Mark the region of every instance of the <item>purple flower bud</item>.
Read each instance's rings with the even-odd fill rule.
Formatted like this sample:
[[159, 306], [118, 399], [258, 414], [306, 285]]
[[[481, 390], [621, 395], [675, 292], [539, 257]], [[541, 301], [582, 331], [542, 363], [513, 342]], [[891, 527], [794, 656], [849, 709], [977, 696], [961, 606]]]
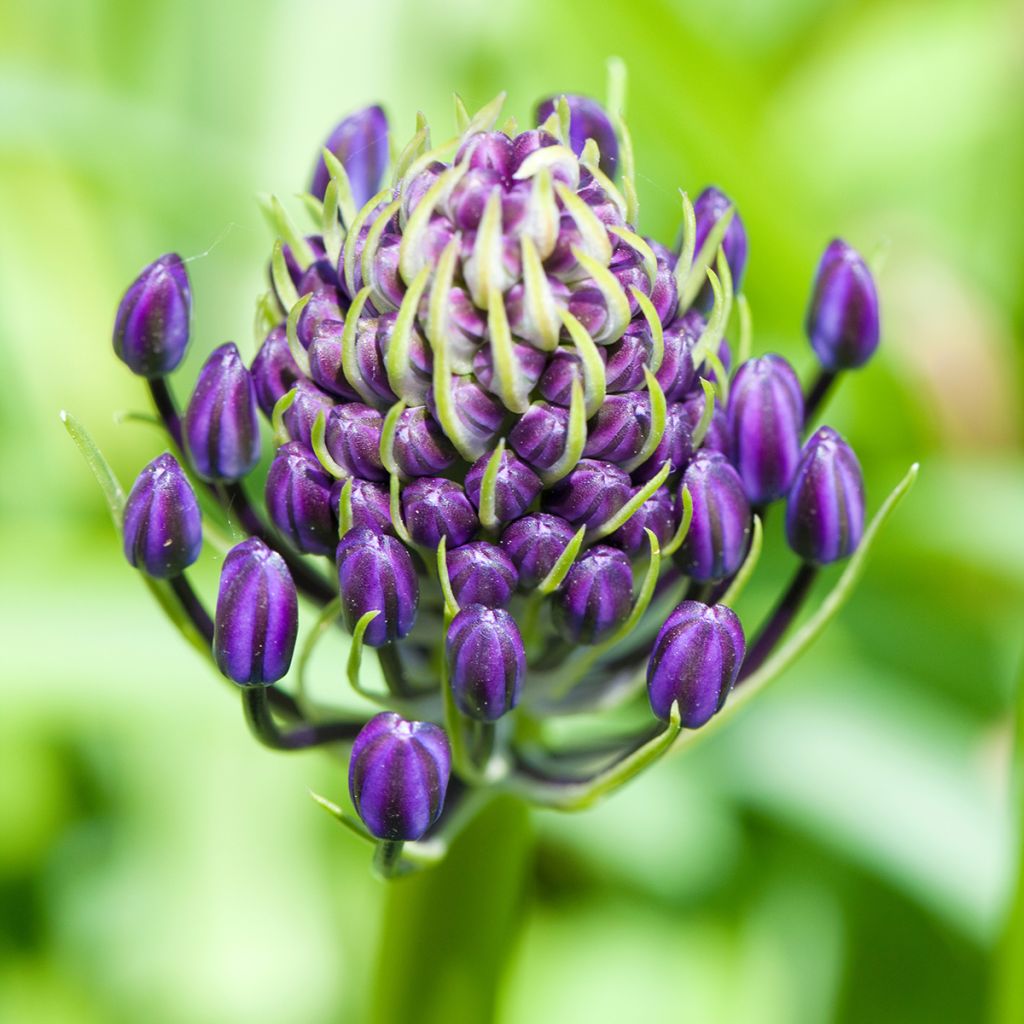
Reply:
[[379, 839], [391, 841], [414, 841], [420, 839], [441, 814], [450, 774], [451, 754], [447, 736], [440, 727], [431, 723], [404, 720], [396, 712], [379, 713], [365, 725], [354, 741], [349, 767], [349, 786], [351, 798], [358, 814], [370, 832]]
[[447, 569], [455, 599], [461, 606], [476, 604], [492, 607], [502, 607], [507, 604], [518, 583], [518, 573], [513, 562], [500, 547], [485, 541], [476, 541], [448, 551], [446, 558]]
[[279, 448], [270, 466], [265, 487], [265, 501], [270, 517], [279, 530], [302, 552], [330, 555], [335, 551], [337, 539], [331, 500], [332, 478], [324, 470], [312, 451], [300, 442], [291, 442]]
[[800, 435], [803, 424], [803, 399], [800, 383], [790, 364], [780, 356], [769, 354], [746, 362], [737, 370], [729, 398], [728, 413], [732, 443], [732, 461], [738, 471], [749, 499], [753, 504], [765, 504], [785, 495], [793, 479], [800, 452]]
[[[528, 391], [535, 387], [546, 367], [547, 359], [546, 354], [526, 344], [513, 342], [512, 355], [516, 377], [526, 382]], [[493, 354], [489, 345], [485, 345], [476, 352], [473, 359], [473, 371], [479, 383], [489, 390], [493, 390]]]
[[213, 648], [218, 667], [225, 676], [241, 685], [257, 685], [273, 683], [282, 678], [289, 669], [297, 635], [297, 594], [292, 578], [282, 557], [257, 538], [250, 538], [231, 549], [223, 563], [216, 609]]
[[517, 520], [506, 527], [500, 541], [502, 547], [518, 571], [519, 584], [525, 589], [532, 589], [548, 575], [576, 532], [566, 520], [558, 516], [545, 513], [535, 513]]
[[400, 306], [405, 293], [405, 284], [399, 272], [401, 235], [389, 233], [383, 236], [374, 255], [371, 280], [376, 290], [397, 309]]
[[[710, 425], [700, 447], [702, 450], [718, 452], [728, 458], [732, 450], [732, 441], [727, 415], [715, 399]], [[704, 412], [705, 400], [703, 393], [695, 393], [681, 403], [681, 410], [691, 432], [695, 430]]]
[[745, 639], [740, 621], [731, 609], [723, 605], [708, 606], [698, 601], [684, 601], [671, 613], [659, 632], [654, 644], [647, 671], [648, 694], [652, 710], [659, 719], [669, 721], [673, 703], [678, 702], [683, 726], [692, 729], [700, 727], [721, 709], [737, 677], [745, 652]]
[[[302, 272], [296, 286], [299, 296], [324, 293], [329, 295], [333, 301], [337, 301], [338, 294], [337, 290], [338, 284], [337, 274], [335, 269], [328, 260], [321, 255]], [[322, 245], [317, 247], [322, 251]]]
[[875, 284], [870, 271], [859, 253], [843, 241], [836, 239], [829, 244], [820, 261], [806, 323], [806, 330], [812, 346], [824, 368], [832, 372], [860, 367], [869, 360], [879, 344], [879, 304]]
[[696, 373], [692, 357], [692, 350], [706, 325], [704, 318], [698, 311], [691, 309], [664, 329], [664, 349], [662, 362], [655, 376], [665, 395], [667, 401], [682, 401], [696, 383]]
[[[390, 498], [383, 488], [373, 483], [353, 477], [349, 479], [351, 483], [350, 497], [351, 509], [351, 529], [370, 529], [378, 533], [393, 533], [393, 525], [390, 513]], [[343, 479], [334, 481], [330, 498], [332, 511], [336, 516], [341, 514], [339, 508], [342, 491], [347, 481]]]
[[364, 634], [364, 642], [374, 648], [407, 635], [415, 622], [419, 596], [416, 571], [409, 551], [395, 537], [364, 528], [351, 530], [340, 540], [336, 555], [343, 614], [347, 627], [352, 631], [362, 616], [371, 610], [380, 612], [370, 623]]
[[699, 451], [694, 457], [684, 475], [683, 485], [689, 489], [693, 504], [693, 516], [689, 531], [679, 554], [681, 568], [695, 580], [702, 582], [719, 580], [730, 576], [738, 570], [746, 554], [751, 526], [751, 509], [740, 479], [732, 465], [718, 452]]
[[544, 402], [534, 402], [515, 424], [509, 435], [509, 444], [523, 460], [535, 469], [542, 472], [551, 469], [564, 453], [567, 439], [569, 416], [567, 409]]
[[[543, 398], [553, 404], [568, 408], [571, 402], [571, 393], [573, 382], [577, 379], [582, 380], [582, 363], [575, 350], [567, 348], [559, 348], [552, 355], [539, 381], [539, 391]], [[604, 355], [604, 349], [598, 348], [599, 353]]]
[[234, 343], [227, 343], [216, 349], [202, 367], [185, 416], [184, 435], [192, 466], [200, 477], [207, 480], [235, 481], [247, 475], [260, 460], [260, 440], [256, 396], [254, 385]]
[[253, 360], [250, 371], [259, 405], [269, 419], [278, 400], [285, 395], [303, 375], [292, 355], [284, 325], [278, 325], [271, 329]]
[[570, 473], [543, 495], [545, 510], [561, 517], [576, 526], [598, 527], [614, 515], [628, 499], [631, 491], [630, 480], [625, 471], [609, 463], [583, 458]]
[[679, 524], [680, 514], [669, 488], [663, 486], [653, 493], [626, 522], [608, 537], [608, 543], [632, 556], [647, 551], [649, 546], [645, 530], [650, 528], [662, 545], [672, 538]]
[[449, 626], [446, 645], [450, 684], [456, 705], [463, 714], [478, 721], [493, 722], [514, 708], [519, 701], [526, 672], [526, 658], [520, 631], [513, 617], [506, 611], [471, 603], [459, 612]]
[[323, 412], [326, 417], [334, 407], [333, 399], [314, 384], [307, 378], [301, 377], [292, 388], [297, 394], [283, 414], [283, 422], [289, 436], [307, 446], [311, 446], [311, 435], [312, 427], [318, 415]]
[[152, 379], [162, 378], [176, 369], [183, 359], [189, 340], [191, 305], [191, 290], [185, 266], [177, 254], [167, 254], [147, 266], [126, 291], [118, 307], [113, 334], [114, 352], [134, 374]]
[[[615, 175], [618, 159], [618, 140], [609, 115], [597, 101], [582, 95], [564, 94], [570, 111], [569, 144], [574, 153], [581, 154], [587, 139], [592, 138], [597, 144], [600, 154], [600, 169], [608, 176]], [[542, 125], [555, 111], [561, 94], [544, 100], [537, 106], [536, 117], [537, 123]]]
[[411, 481], [403, 490], [402, 497], [403, 518], [414, 543], [434, 550], [445, 536], [448, 547], [459, 547], [473, 538], [479, 526], [477, 514], [459, 483], [441, 478], [423, 477]]
[[457, 459], [455, 450], [439, 425], [426, 407], [419, 406], [402, 411], [399, 417], [394, 435], [393, 454], [395, 462], [402, 473], [410, 477], [437, 476], [446, 469]]
[[[472, 378], [455, 376], [450, 383], [455, 413], [471, 439], [476, 443], [485, 447], [491, 445], [500, 431], [504, 421], [505, 414], [502, 404], [486, 392]], [[427, 397], [427, 405], [433, 415], [437, 418], [437, 409], [433, 391]]]
[[558, 608], [562, 625], [573, 642], [584, 644], [595, 644], [607, 636], [628, 617], [632, 606], [633, 580], [629, 558], [621, 550], [605, 545], [598, 545], [588, 550], [572, 565], [558, 594]]
[[[496, 475], [494, 499], [494, 514], [499, 523], [509, 522], [521, 516], [541, 491], [542, 484], [536, 474], [519, 458], [506, 450], [502, 453]], [[466, 474], [465, 481], [466, 493], [479, 510], [483, 476], [492, 455], [486, 454], [476, 461]]]
[[558, 140], [549, 132], [538, 129], [534, 129], [521, 132], [512, 139], [512, 150], [511, 173], [515, 173], [531, 153], [541, 148], [558, 144]]
[[310, 375], [315, 383], [330, 394], [351, 402], [362, 402], [361, 397], [346, 377], [342, 360], [343, 354], [342, 339], [345, 325], [339, 320], [326, 320], [318, 324], [311, 337], [308, 352]]
[[380, 459], [380, 443], [384, 418], [375, 410], [358, 402], [333, 407], [327, 417], [325, 435], [325, 445], [332, 458], [347, 472], [362, 479], [374, 481], [386, 480], [388, 475]]
[[665, 428], [660, 441], [653, 454], [630, 475], [634, 483], [641, 484], [648, 482], [659, 472], [666, 461], [671, 462], [672, 474], [680, 472], [684, 469], [692, 453], [692, 429], [685, 405], [675, 401], [667, 406]]
[[[386, 115], [379, 106], [369, 106], [343, 119], [329, 135], [323, 147], [331, 151], [343, 165], [349, 178], [356, 207], [361, 207], [379, 190], [384, 171], [389, 159], [388, 128]], [[330, 176], [321, 153], [317, 159], [310, 190], [316, 198], [323, 200]]]
[[173, 456], [166, 452], [149, 463], [136, 479], [125, 504], [123, 519], [123, 544], [125, 556], [131, 565], [156, 578], [171, 578], [179, 575], [197, 560], [202, 546], [202, 531], [201, 516], [195, 494], [186, 476]]
[[[721, 243], [732, 278], [735, 290], [739, 292], [747, 259], [748, 243], [744, 225], [731, 200], [723, 192], [710, 185], [698, 197], [694, 205], [696, 220], [695, 253], [699, 253], [710, 231], [732, 205], [735, 211]], [[700, 308], [710, 308], [712, 301], [712, 293], [706, 281], [697, 300]]]
[[502, 190], [503, 179], [501, 174], [496, 171], [485, 168], [471, 168], [463, 176], [452, 191], [448, 201], [449, 216], [457, 229], [464, 231], [476, 231], [481, 221], [486, 204], [492, 192]]
[[622, 337], [606, 349], [606, 389], [609, 394], [625, 393], [635, 391], [643, 386], [645, 380], [644, 369], [649, 363], [653, 349], [653, 340], [646, 326], [640, 322], [634, 322]]
[[296, 335], [303, 348], [308, 349], [319, 326], [326, 321], [342, 321], [343, 317], [336, 292], [321, 290], [312, 293], [299, 315], [296, 327]]
[[629, 462], [640, 453], [651, 427], [651, 407], [649, 395], [645, 391], [621, 395], [609, 395], [589, 424], [584, 456], [614, 463]]
[[461, 146], [455, 157], [455, 166], [467, 161], [471, 170], [495, 171], [502, 179], [508, 179], [511, 173], [513, 156], [513, 142], [504, 132], [492, 131], [476, 133], [468, 138]]
[[861, 469], [855, 453], [838, 433], [829, 427], [821, 427], [805, 444], [787, 501], [786, 532], [790, 547], [807, 562], [826, 564], [845, 558], [855, 551], [863, 535], [865, 512], [864, 484]]

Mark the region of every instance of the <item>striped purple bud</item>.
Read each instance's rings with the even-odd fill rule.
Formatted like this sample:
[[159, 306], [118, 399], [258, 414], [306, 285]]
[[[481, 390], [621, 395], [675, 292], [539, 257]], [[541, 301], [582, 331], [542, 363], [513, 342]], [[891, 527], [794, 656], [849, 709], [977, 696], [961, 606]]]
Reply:
[[311, 432], [315, 421], [321, 412], [327, 416], [334, 407], [334, 400], [307, 378], [301, 377], [295, 384], [292, 390], [297, 393], [284, 413], [283, 422], [288, 435], [294, 440], [302, 443], [308, 447], [311, 446]]
[[[494, 488], [494, 516], [498, 523], [507, 523], [521, 516], [541, 491], [541, 481], [533, 471], [515, 455], [506, 450], [500, 457]], [[465, 483], [466, 493], [476, 507], [480, 508], [482, 480], [492, 455], [484, 455], [466, 472]]]
[[343, 322], [343, 316], [336, 291], [321, 289], [311, 293], [299, 315], [296, 327], [297, 338], [303, 348], [308, 349], [319, 326], [327, 321]]
[[[513, 373], [516, 380], [524, 381], [526, 391], [532, 391], [537, 384], [547, 364], [547, 355], [529, 345], [513, 341], [512, 348]], [[494, 392], [493, 355], [490, 345], [483, 345], [473, 356], [473, 371], [477, 379], [483, 387]]]
[[276, 404], [294, 385], [302, 376], [302, 372], [293, 358], [284, 325], [278, 325], [271, 329], [253, 360], [250, 370], [259, 406], [269, 419]]
[[594, 644], [608, 636], [628, 617], [632, 606], [633, 580], [629, 558], [620, 550], [606, 545], [599, 545], [589, 549], [572, 565], [559, 592], [556, 605], [562, 627], [573, 643]]
[[671, 323], [663, 332], [664, 344], [663, 359], [655, 376], [665, 395], [667, 401], [681, 401], [688, 395], [696, 383], [697, 377], [692, 357], [692, 351], [707, 323], [698, 311], [691, 309]]
[[291, 442], [279, 448], [270, 466], [265, 487], [265, 503], [271, 519], [277, 528], [302, 552], [325, 555], [334, 554], [337, 541], [335, 522], [331, 501], [332, 477], [327, 474], [311, 450], [299, 442]]
[[653, 350], [653, 339], [645, 324], [635, 321], [621, 338], [606, 348], [605, 384], [607, 393], [612, 394], [636, 391], [644, 385], [645, 377], [644, 370], [650, 361]]
[[349, 790], [354, 807], [369, 831], [379, 839], [389, 841], [414, 841], [420, 839], [441, 814], [450, 775], [451, 753], [447, 737], [440, 727], [428, 722], [407, 721], [393, 711], [379, 713], [365, 725], [354, 741], [349, 767]]
[[642, 484], [648, 482], [661, 470], [666, 461], [672, 465], [671, 474], [682, 472], [692, 454], [692, 428], [684, 404], [674, 402], [667, 406], [665, 426], [661, 439], [652, 456], [631, 473], [631, 478], [635, 484]]
[[318, 386], [333, 395], [346, 401], [361, 402], [361, 396], [348, 380], [345, 374], [342, 358], [343, 353], [342, 340], [345, 324], [340, 320], [324, 320], [313, 330], [308, 349], [308, 357], [311, 378]]
[[631, 491], [630, 479], [625, 471], [609, 463], [590, 459], [582, 459], [571, 472], [543, 495], [544, 510], [559, 516], [576, 526], [599, 527], [620, 509], [628, 499]]
[[732, 445], [731, 460], [738, 471], [749, 500], [755, 504], [766, 504], [785, 495], [792, 481], [799, 458], [804, 409], [801, 384], [789, 363], [780, 356], [769, 354], [746, 362], [736, 372], [729, 398], [728, 413]]
[[383, 418], [380, 413], [366, 405], [354, 403], [332, 406], [326, 420], [325, 445], [332, 458], [347, 472], [362, 479], [374, 481], [385, 481], [389, 477], [380, 458], [380, 443], [383, 425]]
[[[731, 206], [734, 210], [732, 219], [722, 240], [722, 247], [732, 278], [735, 290], [739, 291], [747, 260], [748, 244], [746, 231], [738, 212], [729, 197], [713, 186], [709, 186], [698, 197], [693, 207], [696, 218], [695, 252], [699, 253], [710, 231]], [[713, 294], [707, 281], [701, 291], [698, 301], [700, 308], [710, 308]]]
[[693, 504], [693, 516], [687, 536], [679, 552], [680, 567], [693, 579], [701, 582], [716, 581], [730, 576], [738, 570], [746, 554], [751, 526], [751, 509], [738, 473], [720, 453], [701, 450], [695, 455], [684, 475], [683, 484], [689, 491]]
[[449, 626], [446, 645], [450, 686], [457, 708], [466, 716], [478, 721], [493, 722], [514, 708], [519, 701], [526, 672], [526, 658], [520, 631], [513, 617], [503, 609], [486, 607], [480, 604], [469, 604], [456, 615]]
[[520, 457], [537, 471], [543, 472], [552, 468], [564, 453], [568, 431], [569, 415], [567, 409], [541, 401], [533, 403], [520, 418], [509, 434], [509, 444]]
[[152, 577], [164, 579], [178, 576], [197, 560], [202, 546], [202, 527], [200, 510], [192, 487], [177, 461], [171, 454], [165, 453], [149, 463], [138, 476], [127, 498], [123, 516], [123, 546], [125, 555], [130, 564]]
[[652, 711], [660, 720], [669, 721], [673, 703], [678, 702], [683, 726], [692, 729], [700, 727], [722, 708], [738, 674], [745, 652], [745, 637], [739, 620], [732, 610], [721, 604], [710, 607], [698, 601], [684, 601], [669, 616], [657, 635], [647, 669], [648, 694]]
[[[569, 145], [574, 153], [581, 154], [588, 138], [592, 138], [597, 145], [600, 155], [599, 166], [602, 172], [611, 177], [616, 173], [618, 158], [618, 142], [616, 132], [608, 114], [596, 100], [577, 94], [564, 94], [570, 112]], [[543, 100], [537, 107], [536, 120], [539, 125], [545, 122], [556, 110], [561, 94]]]
[[467, 162], [470, 169], [494, 171], [503, 179], [509, 179], [512, 171], [513, 153], [512, 140], [505, 133], [496, 131], [474, 133], [460, 146], [454, 161], [455, 165]]
[[376, 648], [407, 635], [415, 622], [419, 593], [416, 571], [409, 551], [395, 537], [363, 528], [349, 530], [338, 544], [336, 558], [343, 615], [348, 629], [352, 631], [362, 616], [371, 610], [379, 613], [369, 624], [364, 634], [364, 642]]
[[626, 522], [608, 537], [608, 543], [632, 556], [647, 551], [649, 544], [645, 530], [651, 529], [662, 546], [671, 539], [679, 525], [680, 513], [676, 503], [669, 489], [663, 486], [653, 493]]
[[276, 682], [285, 676], [289, 668], [295, 644], [298, 618], [296, 589], [283, 558], [257, 538], [251, 538], [231, 548], [223, 563], [216, 609], [213, 648], [218, 667], [226, 677], [241, 685], [262, 685]]
[[[331, 131], [323, 146], [335, 155], [344, 167], [349, 179], [356, 208], [360, 208], [377, 193], [389, 158], [388, 127], [386, 115], [380, 106], [370, 106], [346, 117]], [[318, 199], [323, 199], [330, 177], [324, 158], [319, 153], [309, 191]]]
[[[572, 383], [578, 379], [582, 382], [582, 363], [578, 354], [571, 348], [558, 348], [552, 355], [539, 381], [538, 389], [542, 397], [550, 403], [568, 408], [571, 402]], [[604, 349], [598, 349], [599, 353], [604, 357]]]
[[574, 528], [563, 518], [545, 513], [535, 513], [517, 520], [506, 527], [500, 541], [501, 546], [511, 560], [518, 572], [520, 586], [525, 589], [532, 589], [548, 575], [576, 532]]
[[378, 533], [393, 533], [393, 525], [390, 512], [390, 499], [388, 493], [379, 485], [353, 477], [334, 481], [330, 498], [332, 511], [336, 518], [340, 518], [340, 503], [343, 490], [347, 482], [351, 481], [350, 495], [351, 529], [370, 529]]
[[506, 553], [498, 546], [485, 541], [476, 541], [447, 551], [446, 564], [453, 593], [459, 606], [475, 604], [491, 607], [503, 607], [509, 602], [518, 582], [518, 573], [515, 565]]
[[855, 453], [839, 434], [830, 427], [821, 427], [805, 444], [787, 501], [786, 532], [790, 547], [807, 562], [826, 564], [845, 558], [855, 551], [863, 535], [865, 515], [864, 484], [860, 465]]
[[638, 455], [643, 447], [651, 428], [651, 405], [649, 393], [644, 391], [621, 395], [608, 395], [589, 424], [584, 456], [617, 464], [627, 463]]
[[184, 436], [191, 463], [197, 474], [205, 480], [236, 481], [247, 475], [260, 461], [260, 441], [256, 394], [252, 379], [242, 360], [234, 343], [227, 343], [214, 350], [201, 369], [184, 419]]
[[439, 425], [426, 407], [418, 406], [403, 411], [399, 416], [394, 436], [392, 454], [400, 472], [409, 477], [436, 476], [451, 466], [457, 457], [455, 450]]
[[177, 368], [185, 355], [190, 335], [191, 289], [184, 263], [177, 254], [167, 254], [147, 266], [129, 287], [122, 298], [117, 311], [113, 333], [113, 346], [115, 353], [135, 375], [158, 380]]
[[[502, 427], [505, 415], [502, 405], [469, 377], [454, 376], [451, 382], [451, 392], [455, 414], [469, 438], [481, 453], [491, 446]], [[427, 405], [433, 415], [437, 418], [437, 406], [432, 390], [427, 397]]]
[[398, 400], [390, 385], [385, 366], [385, 343], [389, 340], [396, 317], [396, 313], [386, 313], [377, 318], [361, 318], [357, 327], [354, 342], [354, 372], [351, 384], [359, 389], [364, 398], [379, 408], [386, 408]]
[[477, 513], [462, 487], [456, 482], [442, 478], [422, 477], [414, 480], [402, 489], [402, 516], [414, 543], [430, 549], [436, 549], [442, 537], [446, 538], [447, 547], [459, 547], [472, 539], [479, 527]]
[[872, 275], [861, 255], [842, 240], [836, 239], [829, 244], [820, 261], [806, 321], [806, 330], [812, 346], [823, 367], [830, 372], [860, 367], [868, 361], [878, 346], [880, 333], [878, 296]]

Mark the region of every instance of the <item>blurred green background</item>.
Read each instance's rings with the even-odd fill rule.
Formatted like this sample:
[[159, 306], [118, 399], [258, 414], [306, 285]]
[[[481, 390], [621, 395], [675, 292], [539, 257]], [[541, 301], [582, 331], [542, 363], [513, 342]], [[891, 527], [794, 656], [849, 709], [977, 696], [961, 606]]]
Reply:
[[[109, 333], [117, 298], [143, 263], [168, 250], [190, 256], [198, 323], [186, 381], [212, 346], [231, 337], [252, 355], [252, 312], [270, 240], [252, 196], [301, 191], [320, 141], [341, 114], [380, 98], [403, 137], [422, 108], [443, 138], [451, 125], [451, 90], [478, 107], [503, 87], [521, 118], [539, 96], [562, 89], [603, 95], [606, 57], [625, 58], [644, 232], [674, 239], [679, 188], [719, 183], [738, 203], [752, 240], [747, 282], [758, 350], [777, 349], [811, 371], [800, 327], [816, 256], [834, 233], [870, 253], [885, 246], [883, 353], [846, 382], [826, 412], [861, 452], [873, 506], [916, 458], [924, 465], [918, 486], [887, 529], [859, 591], [826, 636], [777, 687], [709, 741], [657, 768], [597, 810], [569, 818], [540, 814], [524, 926], [503, 979], [500, 1022], [652, 1020], [747, 1023], [1023, 1020], [1024, 907], [1011, 914], [1020, 868], [1012, 779], [1015, 689], [1024, 645], [1024, 461], [1021, 450], [1024, 217], [1024, 7], [1012, 0], [833, 3], [823, 0], [591, 3], [543, 0], [340, 3], [184, 0], [4, 0], [0, 5], [0, 495], [0, 650], [0, 1021], [6, 1022], [358, 1022], [364, 1013], [384, 888], [370, 877], [366, 851], [311, 804], [305, 789], [342, 794], [343, 768], [315, 754], [286, 758], [262, 750], [246, 734], [235, 699], [174, 633], [122, 558], [98, 489], [57, 420], [66, 407], [88, 424], [125, 482], [162, 447], [151, 427], [115, 422], [115, 412], [145, 408], [144, 390], [111, 355]], [[771, 594], [755, 589], [741, 611], [755, 618]]]

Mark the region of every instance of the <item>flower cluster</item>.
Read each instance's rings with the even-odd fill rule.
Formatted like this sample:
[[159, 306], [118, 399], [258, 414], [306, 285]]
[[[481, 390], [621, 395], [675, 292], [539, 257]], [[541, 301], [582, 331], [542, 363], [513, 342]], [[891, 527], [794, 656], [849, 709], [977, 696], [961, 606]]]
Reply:
[[[878, 302], [865, 260], [840, 240], [825, 249], [810, 303], [806, 330], [822, 369], [806, 393], [790, 363], [777, 354], [750, 358], [750, 316], [739, 289], [748, 256], [747, 231], [732, 202], [714, 187], [683, 203], [682, 239], [673, 249], [639, 233], [630, 140], [623, 124], [591, 99], [569, 95], [542, 102], [533, 128], [499, 123], [500, 98], [471, 118], [460, 104], [458, 137], [434, 148], [424, 122], [388, 171], [388, 122], [378, 106], [353, 114], [331, 132], [313, 173], [308, 200], [319, 229], [304, 236], [274, 199], [266, 207], [279, 236], [270, 261], [270, 289], [258, 302], [261, 343], [249, 366], [232, 342], [207, 357], [182, 414], [167, 384], [189, 344], [192, 293], [183, 260], [166, 255], [143, 270], [122, 299], [114, 329], [114, 352], [148, 383], [174, 448], [143, 469], [123, 508], [124, 549], [131, 564], [162, 582], [223, 673], [241, 688], [248, 720], [258, 737], [281, 750], [350, 741], [349, 793], [362, 825], [333, 810], [378, 846], [385, 874], [416, 861], [418, 840], [439, 834], [469, 792], [504, 787], [551, 806], [578, 806], [621, 782], [722, 709], [733, 687], [763, 672], [821, 566], [851, 556], [864, 535], [864, 492], [858, 458], [834, 429], [807, 430], [837, 372], [864, 364], [879, 344]], [[297, 687], [279, 686], [294, 666], [300, 604], [320, 610], [308, 647], [337, 620], [351, 633], [348, 676], [359, 695], [386, 708], [370, 720], [318, 711]], [[784, 503], [785, 537], [800, 563], [797, 574], [749, 645], [733, 605], [758, 560], [762, 520], [772, 503]], [[646, 685], [652, 725], [614, 750], [549, 747], [542, 725], [549, 717], [631, 704]], [[225, 554], [213, 618], [184, 575], [200, 554], [203, 532], [197, 492], [249, 536]], [[380, 693], [364, 680], [366, 648], [376, 653], [385, 687]], [[268, 469], [260, 470], [267, 431], [275, 438]]]

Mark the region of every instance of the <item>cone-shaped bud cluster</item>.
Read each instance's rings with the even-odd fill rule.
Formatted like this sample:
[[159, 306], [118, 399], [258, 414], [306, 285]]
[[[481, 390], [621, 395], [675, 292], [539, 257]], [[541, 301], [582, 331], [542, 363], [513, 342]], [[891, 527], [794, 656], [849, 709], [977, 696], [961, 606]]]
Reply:
[[447, 650], [449, 682], [456, 705], [463, 714], [472, 719], [487, 722], [494, 722], [517, 705], [526, 673], [526, 657], [517, 622], [506, 610], [470, 603], [453, 618], [447, 634]]
[[788, 498], [786, 512], [786, 533], [790, 547], [807, 562], [826, 564], [848, 557], [859, 545], [864, 530], [865, 504], [863, 477], [856, 455], [839, 434], [829, 427], [821, 427], [805, 444]]
[[250, 538], [231, 549], [223, 562], [215, 617], [214, 652], [218, 666], [224, 675], [240, 685], [261, 685], [273, 683], [283, 678], [289, 669], [297, 635], [297, 594], [291, 575], [282, 557], [257, 538]]
[[699, 728], [721, 709], [737, 677], [745, 652], [745, 638], [740, 622], [732, 610], [723, 605], [710, 606], [696, 601], [684, 601], [670, 615], [657, 635], [647, 669], [648, 694], [652, 710], [658, 718], [668, 722], [673, 704], [678, 701], [683, 727]]
[[820, 260], [806, 323], [806, 330], [812, 346], [823, 367], [831, 372], [859, 367], [868, 361], [878, 346], [880, 333], [878, 296], [872, 275], [861, 255], [845, 242], [837, 239], [829, 244]]
[[349, 768], [349, 790], [355, 809], [370, 832], [379, 839], [390, 841], [414, 841], [420, 839], [441, 814], [451, 771], [451, 752], [447, 737], [441, 728], [429, 722], [407, 721], [394, 712], [382, 712], [369, 721], [360, 732], [353, 745]]
[[179, 575], [197, 560], [202, 546], [202, 525], [199, 507], [192, 487], [175, 458], [166, 452], [152, 461], [142, 471], [132, 487], [125, 504], [123, 524], [123, 543], [125, 555], [130, 564], [154, 578], [171, 578]]

